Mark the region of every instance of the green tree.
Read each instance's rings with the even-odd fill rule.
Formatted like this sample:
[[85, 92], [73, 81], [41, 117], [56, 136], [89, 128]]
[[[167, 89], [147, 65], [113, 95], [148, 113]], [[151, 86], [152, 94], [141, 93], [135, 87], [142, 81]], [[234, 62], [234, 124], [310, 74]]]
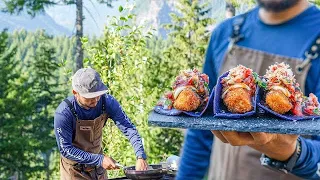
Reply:
[[[46, 7], [48, 7], [58, 5], [75, 5], [76, 7], [76, 70], [77, 70], [83, 67], [83, 61], [84, 55], [82, 46], [81, 39], [83, 36], [83, 19], [84, 21], [83, 9], [84, 5], [83, 4], [83, 0], [64, 0], [60, 1], [50, 0], [4, 0], [6, 8], [5, 7], [5, 12], [9, 12], [11, 14], [15, 13], [19, 13], [25, 9], [27, 13], [34, 17], [36, 15], [39, 13], [44, 12]], [[113, 0], [96, 0], [100, 3], [105, 4], [109, 7], [112, 7], [112, 1], [115, 1]], [[91, 14], [90, 12], [87, 13]]]
[[34, 98], [34, 102], [33, 113], [31, 117], [34, 134], [33, 133], [33, 138], [39, 140], [35, 143], [39, 146], [35, 149], [41, 154], [42, 160], [39, 164], [43, 165], [44, 170], [46, 179], [51, 179], [51, 174], [58, 170], [57, 166], [50, 167], [50, 159], [54, 150], [56, 150], [56, 143], [53, 131], [53, 117], [55, 109], [63, 98], [69, 93], [63, 89], [59, 83], [59, 67], [58, 62], [56, 59], [56, 55], [55, 48], [52, 47], [49, 42], [53, 38], [47, 35], [43, 31], [39, 33], [38, 42], [36, 53], [32, 62], [28, 64], [28, 70], [29, 82], [31, 87], [32, 97]]
[[[56, 179], [58, 171], [58, 155], [55, 141], [53, 133], [53, 117], [54, 111], [60, 101], [65, 97], [68, 92], [61, 88], [61, 84], [65, 87], [66, 82], [59, 81], [59, 76], [62, 76], [59, 72], [55, 49], [52, 45], [52, 38], [45, 35], [43, 31], [39, 31], [35, 33], [26, 33], [23, 31], [20, 33], [14, 33], [11, 37], [5, 32], [0, 33], [0, 64], [1, 68], [0, 93], [0, 142], [0, 179], [6, 179], [11, 176], [21, 179]], [[28, 56], [27, 60], [22, 58], [18, 58], [17, 49], [26, 48], [20, 50], [26, 52], [31, 51], [36, 51]], [[28, 40], [33, 39], [32, 43]]]
[[229, 0], [228, 2], [232, 3], [234, 6], [234, 7], [238, 8], [240, 5], [245, 4], [250, 6], [251, 7], [256, 4], [256, 0]]
[[[177, 13], [171, 13], [171, 23], [164, 26], [169, 31], [168, 47], [162, 52], [163, 56], [153, 65], [159, 68], [151, 68], [158, 72], [154, 74], [161, 74], [161, 76], [154, 76], [160, 78], [156, 81], [164, 82], [166, 87], [171, 87], [172, 82], [180, 70], [198, 68], [199, 70], [202, 66], [204, 59], [204, 57], [210, 35], [210, 33], [207, 28], [208, 26], [213, 24], [213, 20], [208, 14], [210, 11], [209, 5], [209, 1], [204, 1], [203, 0], [201, 4], [198, 0], [179, 0], [176, 5]], [[168, 81], [169, 78], [172, 81]]]
[[315, 4], [319, 7], [320, 5], [320, 0], [308, 0], [311, 2]]
[[[248, 7], [251, 7], [256, 4], [256, 0], [228, 0], [228, 2], [232, 3], [236, 8], [243, 4], [246, 4], [250, 6]], [[309, 0], [310, 2], [315, 4], [319, 6], [320, 4], [320, 0]]]
[[[152, 58], [151, 52], [148, 48], [147, 41], [154, 35], [144, 27], [136, 25], [135, 20], [135, 15], [122, 7], [118, 8], [124, 15], [119, 18], [113, 18], [111, 23], [105, 30], [104, 37], [92, 46], [85, 43], [85, 48], [89, 53], [89, 57], [85, 63], [92, 66], [100, 72], [104, 81], [109, 88], [110, 92], [120, 103], [128, 116], [136, 126], [143, 140], [149, 163], [159, 163], [165, 156], [173, 154], [178, 154], [181, 147], [182, 139], [182, 134], [180, 131], [168, 129], [166, 130], [158, 128], [149, 127], [147, 119], [149, 113], [154, 106], [159, 96], [159, 90], [156, 82], [150, 82], [154, 79], [150, 76], [155, 69], [148, 69], [157, 59]], [[113, 123], [109, 121], [104, 131], [103, 142], [105, 148], [104, 152], [122, 163], [126, 165], [135, 165], [135, 156], [132, 148], [129, 142], [125, 139], [120, 131], [115, 127]], [[109, 177], [117, 176], [117, 172], [109, 172]]]
[[38, 159], [33, 153], [32, 142], [34, 139], [28, 139], [31, 130], [30, 128], [31, 124], [29, 116], [31, 111], [32, 101], [30, 100], [31, 92], [27, 82], [27, 77], [21, 69], [20, 61], [15, 59], [16, 46], [9, 48], [7, 32], [2, 32], [0, 35], [0, 64], [1, 68], [0, 93], [0, 142], [1, 140], [0, 147], [0, 178], [2, 179], [11, 176], [15, 176], [21, 178], [25, 178], [27, 174], [35, 170], [37, 167], [30, 168], [30, 164]]

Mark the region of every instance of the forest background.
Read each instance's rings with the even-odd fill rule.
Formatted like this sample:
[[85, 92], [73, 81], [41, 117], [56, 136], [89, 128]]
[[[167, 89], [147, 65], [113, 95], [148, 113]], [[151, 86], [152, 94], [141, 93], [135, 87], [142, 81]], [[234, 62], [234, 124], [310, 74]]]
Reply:
[[[208, 42], [213, 28], [223, 19], [225, 11], [219, 12], [220, 16], [213, 17], [212, 13], [217, 13], [211, 0], [175, 0], [171, 6], [172, 12], [161, 12], [170, 14], [168, 23], [164, 23], [155, 28], [152, 23], [137, 23], [137, 17], [141, 10], [150, 7], [146, 4], [133, 1], [120, 3], [120, 6], [112, 6], [112, 1], [108, 1], [110, 8], [115, 8], [120, 12], [118, 16], [108, 17], [108, 25], [104, 27], [102, 35], [96, 36], [83, 35], [80, 39], [84, 58], [82, 63], [84, 67], [91, 66], [101, 73], [103, 80], [109, 88], [109, 93], [117, 99], [142, 136], [149, 164], [158, 163], [165, 160], [169, 155], [179, 155], [183, 144], [183, 131], [178, 129], [164, 129], [148, 126], [148, 115], [161, 95], [170, 88], [175, 77], [181, 70], [196, 68], [201, 70]], [[21, 30], [8, 31], [4, 28], [0, 34], [0, 159], [0, 179], [59, 179], [59, 155], [53, 129], [53, 118], [55, 109], [63, 99], [71, 94], [71, 76], [77, 68], [76, 61], [78, 41], [76, 35], [53, 35], [42, 29], [34, 31]], [[125, 165], [135, 165], [134, 151], [129, 142], [116, 127], [112, 121], [108, 121], [103, 135], [104, 152]], [[229, 1], [236, 9], [237, 14], [247, 10], [256, 4], [253, 0], [233, 0]], [[119, 171], [109, 171], [109, 178], [124, 176], [121, 170]], [[10, 13], [10, 6], [5, 7], [9, 14], [17, 13], [14, 8], [18, 8], [16, 4]], [[36, 17], [35, 9], [25, 7]], [[320, 0], [314, 2], [320, 5]], [[15, 0], [10, 0], [14, 4]]]

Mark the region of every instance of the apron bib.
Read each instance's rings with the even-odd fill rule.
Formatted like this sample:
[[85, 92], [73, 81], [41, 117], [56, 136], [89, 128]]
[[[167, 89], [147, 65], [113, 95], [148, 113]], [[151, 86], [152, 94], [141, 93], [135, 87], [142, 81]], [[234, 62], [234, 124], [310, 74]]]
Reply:
[[[299, 180], [300, 178], [290, 174], [285, 174], [267, 169], [260, 164], [261, 153], [247, 146], [237, 147], [226, 144], [215, 138], [213, 145], [213, 152], [211, 156], [211, 162], [209, 170], [209, 179], [212, 180], [284, 180]], [[240, 34], [240, 29], [245, 19], [246, 14], [235, 21], [233, 28], [233, 33], [231, 37], [230, 43], [221, 68], [219, 74], [219, 76], [230, 69], [235, 67], [240, 64], [252, 69], [260, 75], [264, 75], [269, 66], [278, 62], [284, 62], [290, 65], [295, 75], [296, 80], [301, 85], [301, 89], [304, 93], [306, 79], [308, 71], [311, 65], [309, 62], [317, 57], [317, 50], [313, 46], [319, 46], [320, 36], [316, 42], [318, 43], [311, 47], [310, 53], [306, 53], [306, 58], [303, 62], [302, 59], [292, 58], [268, 53], [239, 46], [235, 44], [235, 43], [243, 38]]]
[[[103, 154], [102, 149], [102, 130], [108, 118], [106, 112], [105, 114], [104, 96], [102, 96], [103, 106], [102, 110], [102, 114], [98, 117], [92, 120], [80, 120], [77, 115], [71, 103], [66, 98], [65, 100], [73, 114], [76, 118], [76, 126], [75, 137], [72, 143], [72, 145], [84, 151], [96, 154]], [[91, 165], [80, 164], [74, 161], [61, 156], [60, 163], [60, 179], [63, 180], [106, 180], [107, 178], [106, 170], [102, 167], [95, 166]]]

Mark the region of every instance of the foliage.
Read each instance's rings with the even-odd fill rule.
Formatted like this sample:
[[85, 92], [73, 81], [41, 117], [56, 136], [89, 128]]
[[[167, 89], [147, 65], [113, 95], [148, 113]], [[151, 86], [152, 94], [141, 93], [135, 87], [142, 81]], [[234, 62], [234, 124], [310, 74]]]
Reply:
[[[36, 32], [28, 32], [25, 30], [15, 30], [8, 38], [8, 42], [10, 47], [15, 47], [13, 46], [18, 45], [16, 48], [15, 58], [23, 62], [30, 63], [34, 60], [34, 56], [36, 55], [37, 51], [43, 31], [38, 29]], [[59, 63], [64, 64], [64, 68], [61, 68], [61, 72], [58, 74], [69, 73], [72, 68], [75, 61], [75, 38], [73, 37], [60, 36], [50, 37], [50, 38], [46, 40], [50, 46], [54, 48], [56, 56], [55, 58]], [[66, 79], [61, 75], [60, 83], [64, 83]]]
[[[170, 87], [173, 80], [180, 70], [196, 67], [201, 68], [208, 39], [210, 35], [205, 27], [213, 22], [206, 16], [209, 11], [207, 4], [195, 1], [191, 4], [185, 0], [180, 0], [177, 4], [179, 10], [177, 14], [172, 16], [172, 24], [166, 26], [171, 33], [167, 40], [156, 37], [151, 29], [147, 31], [145, 27], [136, 25], [135, 16], [131, 11], [131, 6], [117, 8], [123, 13], [121, 17], [112, 19], [112, 23], [106, 27], [104, 36], [96, 41], [82, 38], [89, 57], [85, 60], [86, 66], [92, 66], [100, 72], [104, 81], [108, 86], [112, 95], [119, 101], [127, 115], [135, 124], [143, 140], [150, 164], [162, 161], [171, 154], [179, 155], [183, 138], [181, 130], [165, 129], [149, 127], [147, 121], [148, 115], [161, 94]], [[0, 63], [1, 67], [0, 93], [0, 140], [5, 143], [0, 143], [0, 179], [15, 175], [23, 179], [54, 179], [59, 177], [59, 153], [56, 148], [52, 130], [53, 113], [58, 104], [67, 95], [70, 86], [68, 82], [74, 62], [75, 46], [75, 38], [61, 37], [49, 37], [42, 31], [31, 33], [24, 31], [17, 31], [8, 37], [5, 32], [0, 38]], [[116, 127], [113, 122], [109, 121], [104, 131], [103, 143], [105, 148], [104, 152], [125, 165], [135, 165], [135, 157], [133, 149], [128, 141]], [[122, 171], [109, 171], [109, 177], [123, 176]], [[57, 68], [59, 63], [65, 68]]]
[[[23, 169], [27, 169], [24, 163], [19, 163], [25, 161], [26, 161], [23, 151], [19, 151], [19, 149], [24, 149], [28, 143], [27, 141], [23, 141], [24, 137], [22, 136], [22, 132], [18, 130], [23, 128], [24, 120], [19, 120], [19, 117], [23, 117], [25, 112], [19, 110], [19, 108], [28, 106], [28, 102], [24, 102], [18, 103], [22, 98], [16, 98], [16, 94], [19, 94], [19, 97], [26, 96], [29, 94], [28, 90], [23, 88], [22, 85], [26, 80], [20, 77], [18, 65], [19, 61], [15, 60], [14, 57], [17, 48], [8, 48], [8, 35], [5, 31], [0, 34], [0, 65], [1, 69], [0, 92], [0, 143], [1, 141], [0, 148], [0, 170], [1, 172], [0, 177], [1, 179], [9, 176], [11, 172], [13, 173], [19, 168]], [[15, 160], [18, 156], [20, 161]], [[15, 129], [17, 131], [12, 131]]]
[[[83, 61], [84, 55], [82, 46], [81, 39], [83, 36], [83, 22], [84, 18], [83, 13], [83, 8], [85, 8], [88, 12], [88, 10], [83, 4], [83, 0], [29, 0], [4, 0], [5, 7], [2, 10], [11, 14], [18, 14], [24, 11], [25, 11], [30, 15], [33, 17], [37, 14], [45, 12], [45, 8], [47, 8], [51, 6], [60, 5], [75, 5], [76, 7], [76, 25], [75, 23], [76, 31], [76, 63], [75, 70], [77, 70], [83, 67]], [[100, 3], [105, 3], [108, 7], [112, 7], [112, 1], [116, 1], [114, 0], [96, 0]], [[88, 13], [91, 15], [90, 11]]]
[[[96, 45], [90, 46], [86, 45], [87, 39], [83, 39], [84, 46], [90, 56], [86, 60], [86, 65], [92, 66], [100, 72], [104, 80], [109, 87], [111, 93], [120, 103], [127, 114], [137, 127], [142, 137], [147, 154], [149, 163], [158, 163], [168, 156], [174, 154], [178, 155], [181, 147], [182, 139], [182, 135], [180, 131], [169, 129], [162, 129], [149, 127], [147, 123], [148, 114], [155, 104], [162, 92], [171, 86], [171, 82], [180, 70], [196, 67], [201, 68], [208, 40], [210, 35], [206, 30], [206, 26], [213, 22], [206, 15], [209, 11], [207, 3], [201, 4], [197, 1], [191, 2], [184, 0], [178, 2], [179, 10], [180, 15], [172, 14], [172, 24], [166, 26], [171, 32], [168, 40], [163, 40], [154, 36], [152, 31], [148, 30], [144, 27], [135, 25], [135, 15], [126, 8], [120, 7], [120, 9], [124, 15], [119, 18], [113, 17], [112, 22], [105, 30], [104, 38], [98, 41]], [[104, 140], [105, 153], [113, 157], [118, 161], [126, 165], [134, 165], [135, 161], [133, 149], [129, 143], [112, 123], [113, 122], [109, 122], [105, 131]], [[110, 177], [117, 176], [119, 172], [109, 172]]]
[[246, 5], [250, 5], [248, 6], [251, 7], [256, 4], [256, 0], [229, 0], [229, 2], [233, 4], [235, 8], [236, 7], [237, 8], [244, 4]]
[[[207, 15], [210, 11], [208, 2], [201, 3], [197, 0], [192, 1], [186, 0], [179, 0], [177, 3], [177, 9], [179, 14], [172, 13], [171, 16], [172, 19], [170, 24], [165, 25], [165, 28], [170, 31], [169, 36], [170, 46], [166, 48], [163, 52], [164, 56], [159, 64], [159, 68], [156, 69], [160, 71], [159, 74], [162, 74], [163, 79], [172, 79], [172, 77], [176, 76], [180, 70], [197, 68], [199, 70], [202, 66], [204, 59], [205, 50], [206, 50], [210, 35], [210, 33], [207, 27], [213, 24], [213, 20]], [[170, 87], [172, 81], [167, 81], [166, 87]], [[171, 64], [168, 66], [165, 64]]]
[[[39, 31], [36, 38], [31, 40], [35, 48], [35, 53], [29, 53], [29, 56], [25, 56], [24, 61], [16, 57], [23, 57], [19, 52], [20, 44], [22, 48], [25, 41], [18, 38], [14, 39], [3, 32], [0, 39], [1, 48], [0, 53], [1, 75], [0, 86], [1, 84], [0, 119], [0, 136], [1, 140], [0, 149], [0, 173], [0, 178], [7, 178], [11, 176], [15, 178], [24, 179], [34, 178], [35, 179], [51, 179], [57, 172], [57, 165], [52, 164], [53, 158], [57, 159], [57, 154], [53, 152], [56, 148], [55, 141], [53, 134], [53, 112], [62, 96], [66, 96], [66, 92], [62, 92], [63, 88], [60, 87], [59, 82], [58, 63], [55, 56], [56, 52], [49, 42], [53, 40], [43, 32]], [[23, 31], [20, 35], [26, 38], [29, 37]]]
[[[237, 8], [244, 4], [249, 5], [247, 6], [251, 7], [256, 4], [256, 0], [227, 0], [231, 3]], [[310, 2], [316, 4], [316, 5], [320, 6], [320, 0], [309, 0]]]
[[[27, 13], [34, 17], [35, 16], [40, 13], [41, 13], [45, 12], [45, 8], [47, 8], [51, 6], [60, 5], [75, 5], [77, 0], [63, 0], [59, 1], [51, 0], [4, 0], [5, 6], [4, 11], [9, 13], [12, 14], [18, 14], [25, 10]], [[113, 7], [111, 2], [115, 0], [96, 0], [100, 3], [105, 4], [110, 7]]]
[[308, 0], [311, 2], [315, 4], [319, 7], [320, 5], [320, 0]]
[[[53, 131], [53, 119], [54, 111], [60, 102], [68, 93], [68, 91], [65, 91], [65, 85], [61, 86], [59, 83], [59, 74], [55, 73], [59, 70], [58, 60], [57, 62], [55, 55], [56, 54], [55, 49], [47, 42], [53, 38], [48, 36], [47, 36], [43, 31], [39, 33], [39, 42], [33, 62], [27, 65], [28, 67], [28, 71], [29, 82], [32, 88], [32, 96], [35, 100], [35, 105], [33, 108], [33, 113], [31, 117], [32, 121], [34, 134], [34, 138], [37, 139], [37, 143], [41, 146], [37, 149], [41, 154], [44, 160], [44, 165], [47, 179], [49, 179], [50, 175], [58, 170], [57, 166], [50, 167], [50, 156], [52, 156], [53, 151], [56, 150], [56, 143]], [[48, 138], [41, 138], [46, 137]]]
[[[178, 12], [171, 15], [172, 23], [165, 26], [170, 32], [169, 39], [162, 39], [154, 35], [153, 31], [135, 24], [135, 15], [129, 11], [130, 7], [118, 7], [123, 15], [119, 18], [113, 18], [111, 23], [105, 30], [104, 36], [98, 40], [83, 38], [87, 52], [86, 65], [95, 67], [102, 75], [103, 80], [109, 86], [110, 92], [118, 100], [129, 117], [133, 121], [142, 137], [147, 154], [149, 163], [158, 163], [168, 156], [173, 154], [178, 155], [181, 148], [182, 134], [180, 130], [164, 129], [149, 127], [147, 122], [148, 114], [152, 109], [161, 94], [169, 89], [175, 77], [180, 70], [192, 68], [201, 68], [208, 40], [210, 35], [206, 27], [214, 22], [206, 16], [210, 10], [207, 3], [200, 3], [196, 1], [180, 0], [174, 4], [177, 5]], [[75, 39], [63, 36], [55, 37], [49, 37], [42, 30], [32, 33], [21, 30], [9, 35], [5, 31], [0, 34], [0, 137], [0, 179], [6, 179], [10, 177], [22, 179], [59, 179], [59, 153], [56, 148], [53, 132], [53, 113], [58, 104], [70, 91], [69, 77], [75, 61]], [[127, 166], [135, 164], [135, 155], [130, 144], [116, 127], [113, 122], [109, 121], [104, 131], [103, 143], [105, 148], [104, 152]], [[45, 6], [50, 5], [47, 0], [43, 1], [39, 4], [35, 1], [25, 0], [19, 1], [9, 0], [9, 12], [19, 12], [26, 8], [30, 14], [41, 12]], [[255, 4], [252, 0], [241, 1], [237, 0], [231, 0], [238, 7], [244, 3]], [[109, 171], [109, 178], [123, 175], [121, 171]], [[315, 0], [314, 3], [320, 4], [320, 0]], [[73, 1], [62, 1], [66, 3], [73, 3]], [[64, 67], [58, 69], [58, 64]]]
[[[114, 17], [110, 26], [106, 27], [103, 39], [98, 41], [96, 45], [91, 47], [85, 45], [86, 39], [84, 39], [85, 48], [91, 56], [86, 60], [86, 64], [92, 66], [100, 72], [104, 81], [108, 86], [111, 94], [119, 101], [127, 115], [137, 127], [140, 134], [143, 138], [144, 146], [148, 156], [148, 163], [158, 163], [164, 159], [167, 155], [175, 154], [179, 154], [180, 147], [182, 142], [182, 137], [181, 132], [174, 130], [164, 130], [157, 128], [149, 127], [147, 121], [148, 114], [155, 104], [159, 96], [160, 89], [157, 86], [157, 82], [153, 81], [154, 77], [161, 74], [154, 74], [155, 70], [150, 68], [158, 59], [152, 57], [152, 54], [148, 48], [147, 43], [153, 35], [151, 31], [143, 31], [144, 27], [138, 26], [134, 23], [135, 15], [130, 13], [126, 6], [123, 10], [123, 14], [128, 14], [122, 16], [118, 19]], [[118, 161], [126, 165], [135, 165], [135, 157], [133, 149], [127, 140], [123, 136], [121, 132], [114, 126], [113, 122], [108, 121], [104, 133], [103, 142], [105, 147], [104, 152], [114, 158]], [[120, 172], [109, 172], [109, 177], [118, 176]]]

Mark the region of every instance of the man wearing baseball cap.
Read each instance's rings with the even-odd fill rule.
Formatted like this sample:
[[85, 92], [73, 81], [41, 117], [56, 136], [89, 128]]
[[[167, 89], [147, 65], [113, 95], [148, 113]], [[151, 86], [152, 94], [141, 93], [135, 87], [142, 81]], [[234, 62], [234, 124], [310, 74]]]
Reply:
[[147, 170], [146, 155], [143, 148], [142, 141], [135, 127], [122, 109], [119, 103], [113, 96], [106, 94], [107, 88], [101, 79], [99, 74], [93, 68], [82, 68], [75, 73], [72, 79], [73, 96], [67, 98], [60, 104], [56, 110], [54, 118], [54, 127], [57, 143], [61, 154], [60, 165], [60, 175], [61, 179], [107, 179], [106, 174], [106, 170], [117, 169], [116, 161], [110, 157], [103, 154], [102, 145], [102, 130], [108, 118], [111, 118], [117, 126], [130, 141], [134, 148], [137, 159], [136, 170]]

